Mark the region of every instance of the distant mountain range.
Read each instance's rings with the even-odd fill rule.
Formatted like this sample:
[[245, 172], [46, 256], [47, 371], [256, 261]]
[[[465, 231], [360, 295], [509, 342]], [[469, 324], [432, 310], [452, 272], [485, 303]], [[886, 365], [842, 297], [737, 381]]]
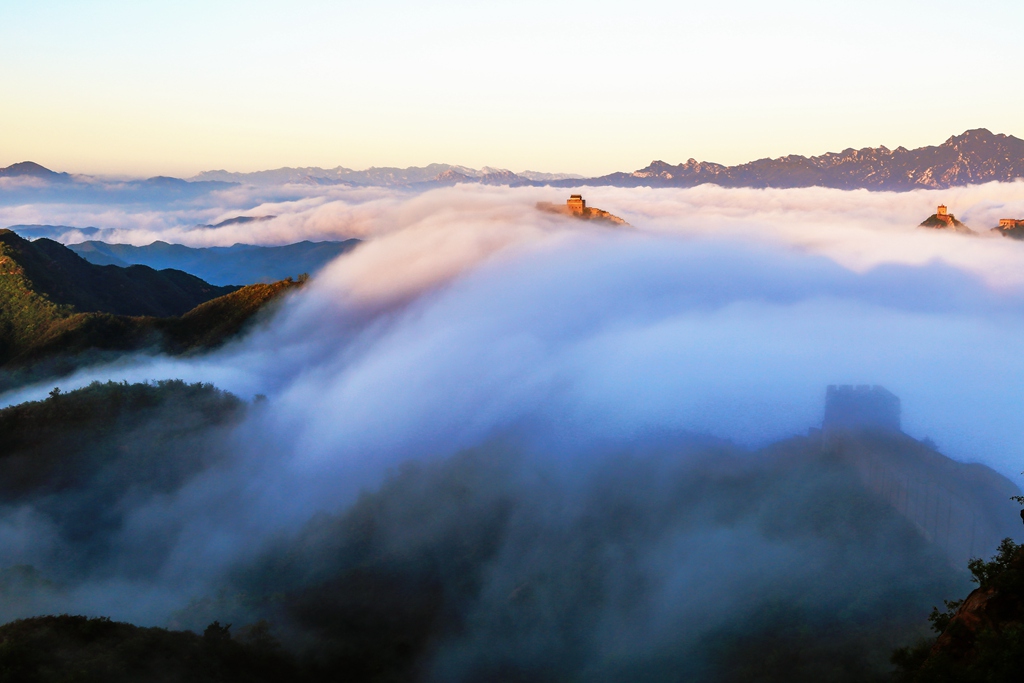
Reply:
[[792, 155], [775, 159], [763, 159], [736, 166], [726, 166], [693, 160], [673, 166], [657, 160], [645, 168], [631, 173], [616, 173], [589, 181], [585, 184], [624, 186], [687, 187], [708, 183], [729, 187], [804, 187], [817, 186], [844, 189], [906, 190], [921, 188], [938, 189], [994, 181], [1011, 181], [1024, 177], [1024, 140], [1001, 134], [996, 135], [985, 129], [974, 129], [948, 139], [942, 144], [909, 150], [902, 147], [892, 150], [885, 147], [852, 149], [810, 157]]
[[70, 180], [71, 176], [66, 173], [57, 173], [38, 164], [30, 161], [13, 164], [5, 168], [0, 168], [0, 178], [7, 177], [19, 177], [40, 178], [51, 181], [61, 181]]
[[[116, 183], [121, 192], [131, 193], [132, 198], [158, 197], [178, 199], [236, 184], [267, 185], [293, 184], [375, 186], [427, 189], [465, 183], [476, 183], [509, 186], [544, 186], [689, 187], [709, 183], [727, 187], [790, 188], [817, 186], [835, 188], [904, 191], [920, 188], [939, 189], [993, 181], [1011, 181], [1024, 177], [1024, 140], [979, 128], [952, 136], [940, 145], [912, 149], [879, 147], [847, 150], [808, 157], [796, 155], [762, 159], [734, 166], [692, 159], [675, 165], [656, 160], [643, 169], [590, 178], [568, 174], [551, 174], [528, 171], [518, 173], [487, 167], [480, 169], [444, 164], [405, 168], [376, 167], [359, 171], [339, 166], [330, 170], [316, 167], [285, 168], [247, 173], [236, 173], [220, 170], [203, 172], [188, 180], [162, 177]], [[29, 161], [0, 169], [0, 177], [36, 177], [67, 187], [90, 184], [87, 177], [56, 173]]]
[[81, 236], [90, 237], [100, 236], [106, 231], [102, 228], [92, 227], [78, 227], [59, 225], [19, 224], [6, 227], [25, 239], [34, 240], [41, 238], [45, 238], [64, 243], [69, 238]]
[[77, 244], [67, 245], [69, 249], [93, 264], [127, 266], [137, 264], [157, 269], [176, 269], [193, 274], [212, 284], [219, 285], [240, 285], [275, 281], [305, 273], [312, 275], [337, 256], [350, 250], [361, 242], [357, 238], [343, 241], [312, 242], [306, 241], [288, 245], [272, 247], [238, 244], [228, 247], [195, 248], [158, 241], [146, 246], [115, 244], [92, 240]]
[[285, 168], [248, 174], [211, 171], [197, 175], [192, 180], [216, 180], [255, 184], [287, 183], [337, 184], [425, 187], [472, 183], [514, 186], [546, 186], [689, 187], [708, 183], [728, 187], [788, 188], [818, 186], [843, 189], [907, 190], [919, 188], [944, 188], [993, 181], [1010, 181], [1024, 177], [1024, 140], [976, 128], [950, 138], [940, 145], [909, 150], [903, 147], [892, 150], [885, 147], [855, 149], [809, 157], [793, 155], [773, 159], [767, 158], [731, 167], [693, 159], [674, 165], [659, 160], [634, 172], [620, 172], [594, 178], [558, 174], [520, 173], [491, 168], [476, 169], [440, 164], [419, 168], [372, 168], [359, 172], [341, 167], [328, 170], [316, 168]]
[[44, 201], [73, 202], [88, 204], [110, 204], [143, 203], [172, 206], [179, 202], [188, 201], [219, 190], [235, 187], [235, 183], [215, 181], [188, 181], [178, 178], [159, 176], [143, 179], [125, 180], [55, 172], [29, 160], [0, 169], [0, 205], [14, 205]]
[[475, 182], [498, 185], [546, 184], [553, 181], [584, 179], [582, 175], [524, 171], [519, 173], [487, 167], [476, 169], [463, 166], [436, 163], [423, 167], [396, 168], [392, 167], [373, 167], [359, 171], [343, 167], [324, 169], [316, 167], [285, 168], [247, 173], [238, 173], [221, 170], [206, 171], [193, 177], [190, 181], [216, 181], [260, 185], [301, 184], [326, 185], [400, 186], [450, 185], [462, 182]]

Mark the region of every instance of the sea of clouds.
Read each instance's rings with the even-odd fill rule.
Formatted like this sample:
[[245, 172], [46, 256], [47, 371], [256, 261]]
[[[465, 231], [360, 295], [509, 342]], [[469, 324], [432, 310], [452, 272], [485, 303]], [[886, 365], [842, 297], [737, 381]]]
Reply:
[[[301, 525], [318, 510], [340, 510], [402, 460], [447, 456], [527, 423], [537, 440], [624, 440], [659, 428], [705, 434], [755, 448], [820, 424], [825, 387], [830, 384], [882, 384], [902, 398], [905, 432], [931, 438], [952, 458], [986, 463], [1017, 482], [1024, 465], [1024, 353], [1024, 244], [986, 232], [1000, 217], [1024, 215], [1024, 183], [992, 184], [950, 190], [891, 193], [810, 189], [583, 189], [589, 203], [627, 219], [627, 228], [537, 211], [536, 202], [561, 200], [562, 190], [465, 185], [419, 193], [378, 188], [232, 187], [175, 207], [76, 205], [53, 202], [0, 207], [0, 224], [35, 223], [103, 228], [105, 241], [145, 244], [157, 239], [191, 245], [269, 244], [358, 237], [366, 242], [329, 265], [254, 332], [214, 353], [197, 358], [133, 357], [59, 380], [65, 392], [98, 379], [207, 381], [246, 398], [265, 393], [270, 409], [258, 411], [237, 430], [238, 449], [247, 456], [237, 469], [211, 473], [173, 497], [152, 502], [136, 512], [134, 532], [143, 536], [174, 520], [178, 545], [162, 570], [159, 587], [181, 586], [252, 551], [260, 539]], [[976, 237], [917, 229], [940, 202], [982, 234]], [[53, 387], [51, 382], [0, 396], [3, 405], [42, 397]], [[239, 513], [214, 521], [205, 514], [213, 502], [228, 499]], [[200, 228], [238, 215], [277, 216], [259, 223]], [[116, 609], [129, 616], [147, 613], [136, 595]], [[100, 591], [89, 592], [110, 612], [119, 589]]]
[[[328, 397], [354, 429], [344, 431], [346, 443], [364, 433], [368, 444], [392, 450], [403, 425], [430, 424], [434, 432], [486, 429], [534, 410], [557, 410], [619, 430], [667, 423], [749, 443], [773, 439], [816, 423], [825, 384], [883, 383], [903, 398], [907, 431], [931, 437], [961, 459], [981, 459], [1009, 475], [1018, 471], [1024, 442], [1012, 425], [1022, 406], [1017, 347], [1024, 294], [1024, 243], [986, 234], [1001, 216], [1024, 214], [1024, 183], [994, 183], [950, 190], [897, 193], [822, 189], [657, 189], [587, 188], [588, 201], [630, 221], [628, 229], [577, 221], [535, 210], [535, 202], [559, 198], [560, 190], [464, 185], [421, 193], [371, 188], [285, 186], [280, 188], [235, 187], [211, 193], [180, 208], [30, 204], [0, 209], [0, 221], [101, 227], [105, 241], [145, 244], [156, 239], [198, 246], [361, 238], [367, 242], [323, 271], [263, 329], [213, 356], [185, 361], [146, 358], [84, 373], [64, 383], [69, 389], [95, 377], [204, 379], [246, 396], [265, 392], [283, 408], [303, 394]], [[983, 234], [976, 238], [915, 228], [941, 202]], [[311, 409], [297, 427], [315, 443], [334, 443]], [[203, 228], [236, 215], [277, 216], [266, 222]], [[39, 395], [47, 387], [34, 387], [3, 398], [8, 403]]]

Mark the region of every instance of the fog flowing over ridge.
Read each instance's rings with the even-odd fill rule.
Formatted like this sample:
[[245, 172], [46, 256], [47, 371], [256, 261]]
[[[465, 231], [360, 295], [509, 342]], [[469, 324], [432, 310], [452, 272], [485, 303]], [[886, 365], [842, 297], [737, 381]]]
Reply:
[[[1004, 213], [1024, 213], [1024, 183], [898, 194], [822, 190], [730, 190], [707, 186], [687, 190], [603, 189], [586, 194], [589, 203], [627, 219], [632, 228], [609, 228], [535, 210], [535, 202], [552, 198], [550, 191], [465, 186], [419, 194], [332, 190], [310, 197], [270, 202], [254, 195], [230, 205], [161, 215], [145, 226], [116, 228], [114, 238], [141, 243], [154, 238], [198, 244], [271, 243], [319, 237], [365, 237], [368, 241], [334, 261], [251, 335], [211, 355], [186, 359], [135, 357], [59, 381], [65, 391], [98, 379], [207, 381], [241, 396], [268, 395], [230, 435], [233, 457], [170, 494], [132, 506], [118, 548], [138, 548], [144, 539], [159, 539], [158, 568], [85, 581], [73, 598], [78, 609], [156, 623], [241, 563], [257, 558], [266, 541], [298, 531], [320, 510], [337, 514], [406, 460], [432, 462], [510, 435], [530, 453], [543, 453], [554, 470], [588, 472], [588, 448], [642, 440], [652, 433], [697, 434], [754, 449], [819, 424], [826, 384], [882, 384], [902, 398], [906, 433], [935, 440], [943, 452], [963, 461], [982, 461], [1018, 482], [1024, 439], [1018, 428], [1024, 382], [1024, 244], [1001, 238], [951, 235], [913, 228], [942, 201], [967, 223], [985, 226]], [[719, 539], [712, 530], [697, 540], [736, 559], [750, 546], [785, 568], [800, 562], [744, 527], [740, 536]], [[8, 511], [0, 532], [18, 540], [47, 526], [29, 509]], [[39, 561], [54, 534], [41, 532], [6, 551], [5, 564]], [[214, 222], [243, 206], [249, 215], [276, 215], [275, 220], [213, 229], [181, 227], [188, 221]], [[39, 222], [72, 223], [68, 207], [31, 207]], [[3, 396], [4, 405], [44, 397], [50, 383]]]
[[[996, 216], [1024, 211], [1024, 183], [986, 185], [945, 192], [879, 193], [826, 190], [752, 190], [703, 187], [687, 190], [607, 189], [587, 195], [591, 203], [626, 217], [636, 229], [611, 231], [533, 211], [533, 201], [551, 194], [533, 189], [462, 187], [414, 195], [396, 193], [368, 200], [362, 193], [260, 207], [250, 213], [280, 214], [279, 218], [261, 223], [179, 231], [117, 233], [128, 241], [137, 234], [175, 241], [186, 235], [212, 243], [257, 243], [357, 235], [371, 241], [327, 270], [262, 333], [224, 353], [171, 367], [193, 378], [211, 371], [242, 393], [284, 391], [304, 377], [311, 357], [327, 363], [351, 355], [350, 344], [365, 350], [364, 363], [406, 338], [419, 345], [453, 327], [463, 331], [485, 311], [487, 320], [509, 319], [505, 326], [481, 332], [488, 339], [545, 339], [545, 333], [593, 344], [615, 330], [622, 334], [673, 328], [681, 315], [703, 314], [678, 329], [684, 338], [701, 325], [721, 331], [718, 345], [696, 343], [685, 354], [757, 354], [767, 358], [787, 347], [800, 350], [792, 325], [813, 325], [822, 342], [808, 345], [825, 356], [806, 404], [817, 405], [821, 385], [846, 381], [897, 381], [864, 376], [910, 356], [934, 366], [956, 367], [969, 348], [971, 364], [1014, 368], [1011, 347], [997, 342], [1001, 333], [1012, 339], [1024, 280], [1024, 245], [1002, 238], [971, 238], [914, 229], [921, 215], [943, 199], [968, 223], [993, 224]], [[558, 301], [576, 316], [591, 311], [583, 331], [564, 337]], [[921, 337], [873, 331], [888, 317], [903, 317], [907, 331]], [[640, 337], [608, 352], [630, 359], [643, 348]], [[937, 337], [950, 344], [945, 357], [928, 355]], [[260, 345], [271, 345], [282, 351], [261, 364]], [[705, 316], [714, 314], [743, 326], [730, 330]], [[907, 393], [903, 399], [912, 425], [916, 401]], [[741, 333], [761, 329], [756, 344], [747, 345]], [[149, 364], [129, 375], [156, 377]], [[862, 371], [843, 358], [871, 364]], [[810, 361], [810, 357], [795, 351], [786, 355]], [[514, 367], [516, 355], [500, 364]], [[505, 300], [516, 291], [523, 299]], [[750, 313], [726, 315], [740, 308]]]
[[[913, 228], [943, 203], [965, 223], [983, 233], [1001, 218], [1024, 215], [1024, 182], [990, 183], [938, 190], [915, 190], [903, 193], [813, 187], [793, 189], [725, 188], [709, 184], [685, 189], [590, 187], [583, 190], [590, 203], [623, 217], [639, 228], [702, 236], [760, 240], [791, 245], [824, 254], [858, 270], [886, 262], [921, 264], [938, 258], [985, 275], [990, 282], [1020, 279], [1011, 246], [928, 239]], [[457, 214], [462, 222], [505, 220], [514, 222], [540, 201], [559, 201], [573, 189], [463, 185], [418, 193], [389, 188], [288, 185], [261, 187], [239, 186], [213, 191], [183, 204], [168, 206], [144, 203], [121, 206], [53, 201], [0, 206], [0, 225], [56, 225], [55, 237], [66, 243], [96, 240], [144, 246], [156, 240], [196, 247], [229, 246], [233, 244], [280, 245], [301, 241], [375, 237], [386, 233], [430, 226]], [[214, 228], [217, 223], [241, 215], [273, 218], [255, 223], [236, 223]], [[97, 231], [81, 232], [84, 227], [97, 227]]]

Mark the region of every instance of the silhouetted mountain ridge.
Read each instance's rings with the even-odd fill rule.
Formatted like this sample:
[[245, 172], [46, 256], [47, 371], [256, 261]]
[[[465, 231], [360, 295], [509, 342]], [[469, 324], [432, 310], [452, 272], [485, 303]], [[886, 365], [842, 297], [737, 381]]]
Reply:
[[[919, 188], [938, 189], [995, 181], [1009, 182], [1024, 177], [1024, 140], [978, 127], [952, 136], [941, 144], [913, 149], [878, 147], [852, 148], [809, 157], [794, 155], [761, 159], [733, 166], [693, 159], [674, 165], [657, 159], [643, 169], [588, 178], [572, 174], [550, 174], [527, 171], [518, 174], [508, 170], [487, 167], [477, 169], [445, 163], [410, 168], [374, 167], [358, 171], [339, 166], [335, 168], [285, 168], [247, 173], [208, 170], [188, 180], [157, 177], [123, 184], [125, 190], [172, 191], [178, 195], [199, 193], [239, 183], [259, 185], [288, 184], [375, 186], [427, 189], [463, 183], [476, 183], [511, 186], [546, 186], [691, 187], [702, 184], [714, 184], [726, 187], [789, 188], [817, 186], [844, 189], [905, 191]], [[46, 173], [62, 176], [28, 161], [0, 170], [0, 175], [33, 175], [50, 178]]]
[[217, 287], [185, 272], [170, 269], [158, 271], [141, 265], [124, 268], [91, 264], [63, 245], [45, 238], [30, 242], [7, 230], [0, 230], [0, 263], [4, 264], [3, 275], [9, 275], [18, 269], [26, 286], [57, 305], [70, 307], [76, 312], [99, 312], [131, 316], [169, 316], [180, 315], [206, 301], [234, 291], [235, 287]]
[[58, 376], [88, 363], [109, 360], [125, 352], [146, 349], [176, 354], [213, 348], [239, 332], [265, 306], [286, 291], [302, 283], [290, 280], [244, 287], [217, 287], [182, 271], [167, 269], [159, 271], [140, 265], [125, 267], [93, 265], [59, 243], [44, 238], [30, 243], [9, 230], [0, 230], [0, 390], [48, 376]]
[[229, 247], [215, 247], [197, 248], [157, 241], [145, 246], [114, 244], [90, 240], [67, 247], [93, 264], [127, 266], [133, 264], [142, 264], [156, 269], [173, 268], [193, 274], [208, 282], [219, 285], [241, 285], [275, 281], [303, 273], [314, 274], [336, 257], [351, 250], [361, 242], [357, 238], [343, 241], [303, 242], [280, 246], [263, 246], [236, 244]]
[[0, 177], [32, 177], [43, 178], [49, 180], [65, 180], [70, 178], [69, 174], [55, 172], [31, 161], [26, 161], [13, 164], [5, 168], [0, 168]]
[[1002, 134], [994, 134], [982, 127], [951, 137], [940, 145], [909, 150], [901, 146], [894, 150], [884, 147], [855, 149], [809, 157], [797, 155], [762, 159], [735, 166], [728, 166], [691, 159], [676, 166], [657, 160], [645, 168], [629, 173], [615, 173], [580, 184], [627, 186], [688, 187], [708, 183], [729, 187], [801, 187], [818, 186], [847, 189], [906, 190], [921, 188], [938, 189], [992, 181], [1011, 181], [1024, 177], [1024, 140]]

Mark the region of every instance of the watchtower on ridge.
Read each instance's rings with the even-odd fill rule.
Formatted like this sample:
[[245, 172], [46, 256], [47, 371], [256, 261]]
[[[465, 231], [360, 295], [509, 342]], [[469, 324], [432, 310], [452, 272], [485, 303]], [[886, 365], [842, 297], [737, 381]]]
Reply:
[[952, 214], [948, 213], [948, 208], [944, 205], [939, 205], [935, 215], [936, 219], [947, 225], [954, 225], [955, 218]]
[[581, 214], [585, 213], [586, 206], [586, 202], [580, 194], [572, 194], [566, 203], [568, 210], [574, 214]]
[[827, 389], [823, 428], [826, 433], [833, 430], [856, 430], [863, 429], [899, 432], [901, 428], [901, 410], [900, 399], [889, 391], [879, 385], [829, 385]]

